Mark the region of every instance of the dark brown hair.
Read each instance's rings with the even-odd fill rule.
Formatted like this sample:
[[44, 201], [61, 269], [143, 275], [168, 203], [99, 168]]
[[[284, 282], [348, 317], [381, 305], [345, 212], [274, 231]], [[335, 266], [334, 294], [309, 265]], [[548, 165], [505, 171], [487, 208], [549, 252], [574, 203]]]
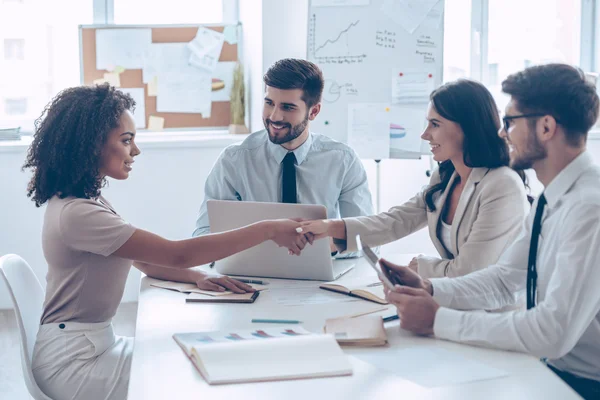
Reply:
[[[498, 109], [492, 95], [486, 87], [478, 82], [466, 79], [461, 79], [445, 84], [433, 91], [429, 97], [437, 113], [446, 119], [459, 124], [464, 134], [463, 149], [463, 160], [466, 166], [473, 168], [479, 167], [496, 168], [509, 165], [510, 161], [509, 150], [505, 141], [499, 137], [500, 121]], [[427, 189], [425, 193], [425, 199], [428, 209], [433, 212], [436, 208], [433, 197], [437, 192], [445, 190], [455, 169], [451, 161], [447, 160], [439, 164], [440, 182]], [[522, 171], [518, 173], [525, 182], [525, 176]]]
[[280, 60], [273, 64], [266, 73], [263, 78], [265, 84], [271, 87], [284, 90], [295, 89], [302, 89], [303, 93], [302, 100], [306, 103], [307, 107], [311, 107], [320, 102], [324, 86], [324, 81], [322, 73], [319, 67], [312, 62], [300, 59], [293, 59], [289, 58]]
[[135, 101], [129, 96], [106, 84], [95, 86], [69, 88], [59, 93], [45, 108], [41, 115], [35, 122], [35, 135], [22, 170], [32, 168], [33, 174], [28, 186], [27, 196], [32, 198], [38, 208], [55, 195], [64, 198], [70, 196], [82, 198], [97, 198], [100, 194], [100, 190], [106, 182], [100, 175], [100, 157], [110, 131], [118, 127], [121, 116], [125, 110], [134, 110]]
[[588, 132], [597, 120], [600, 102], [594, 85], [587, 81], [585, 75], [580, 69], [564, 64], [549, 64], [530, 67], [511, 75], [502, 82], [502, 91], [513, 98], [519, 111], [525, 114], [547, 114], [555, 118], [559, 124], [563, 126], [568, 144], [576, 146], [585, 143]]

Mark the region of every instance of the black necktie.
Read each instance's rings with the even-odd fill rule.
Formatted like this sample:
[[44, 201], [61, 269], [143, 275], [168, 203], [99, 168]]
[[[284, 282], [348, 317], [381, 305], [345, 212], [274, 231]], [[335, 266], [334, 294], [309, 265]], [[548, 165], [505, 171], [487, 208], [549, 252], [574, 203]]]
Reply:
[[545, 205], [547, 203], [544, 194], [542, 194], [539, 199], [537, 205], [533, 223], [530, 244], [528, 263], [527, 280], [527, 309], [533, 308], [536, 304], [536, 290], [537, 280], [536, 261], [538, 249], [538, 241], [541, 230], [541, 221]]
[[297, 203], [296, 179], [296, 175], [295, 166], [296, 158], [293, 152], [289, 152], [284, 158], [282, 162], [283, 166], [282, 177], [282, 203]]

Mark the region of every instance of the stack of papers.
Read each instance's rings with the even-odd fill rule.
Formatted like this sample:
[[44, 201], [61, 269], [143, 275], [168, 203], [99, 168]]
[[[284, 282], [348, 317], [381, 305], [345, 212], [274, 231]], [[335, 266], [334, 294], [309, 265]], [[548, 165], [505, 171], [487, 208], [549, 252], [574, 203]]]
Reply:
[[21, 127], [16, 127], [18, 128], [14, 128], [0, 129], [0, 141], [10, 141], [19, 140], [21, 139], [20, 128]]
[[285, 326], [277, 328], [261, 328], [254, 330], [231, 330], [227, 331], [174, 334], [174, 338], [206, 381], [210, 384], [221, 384], [338, 376], [352, 375], [352, 366], [332, 335], [312, 334], [298, 326]]

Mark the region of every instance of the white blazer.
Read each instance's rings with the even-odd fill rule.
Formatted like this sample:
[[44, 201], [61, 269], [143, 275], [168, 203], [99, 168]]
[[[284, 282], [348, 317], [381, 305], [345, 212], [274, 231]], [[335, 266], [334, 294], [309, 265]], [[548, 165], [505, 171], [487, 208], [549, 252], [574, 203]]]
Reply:
[[451, 235], [451, 248], [447, 250], [439, 238], [441, 216], [449, 191], [458, 175], [455, 171], [445, 190], [434, 195], [436, 210], [430, 213], [425, 202], [425, 193], [428, 188], [440, 182], [439, 170], [435, 170], [428, 186], [407, 202], [378, 215], [345, 219], [347, 238], [347, 251], [356, 251], [356, 235], [360, 235], [364, 242], [371, 246], [380, 246], [397, 240], [428, 226], [430, 237], [440, 257], [418, 255], [418, 272], [423, 278], [438, 277], [455, 277], [464, 275], [496, 263], [500, 255], [512, 242], [520, 230], [530, 209], [523, 182], [516, 172], [507, 166], [494, 169], [482, 168], [474, 168], [468, 178], [460, 198], [452, 224]]

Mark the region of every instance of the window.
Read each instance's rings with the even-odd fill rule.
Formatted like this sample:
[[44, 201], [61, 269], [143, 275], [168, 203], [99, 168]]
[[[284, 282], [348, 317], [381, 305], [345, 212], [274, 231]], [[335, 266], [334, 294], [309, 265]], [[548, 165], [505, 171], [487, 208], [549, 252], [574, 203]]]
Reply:
[[167, 0], [114, 0], [114, 23], [119, 24], [180, 24], [217, 23], [223, 21], [223, 4], [222, 0]]
[[23, 115], [27, 113], [27, 98], [17, 98], [15, 99], [5, 99], [5, 105], [4, 109], [5, 113], [10, 116], [13, 115]]
[[0, 51], [0, 128], [20, 126], [23, 133], [33, 132], [33, 121], [40, 116], [46, 104], [62, 89], [80, 84], [78, 24], [93, 24], [93, 0], [25, 0], [19, 3], [14, 2], [0, 1], [0, 46], [4, 47]]
[[501, 82], [510, 74], [532, 65], [554, 62], [561, 62], [579, 66], [580, 60], [581, 38], [581, 1], [567, 0], [488, 0], [489, 4], [488, 47], [488, 79], [485, 83], [492, 92], [498, 104], [500, 110], [504, 110], [509, 98], [501, 93]]
[[471, 38], [471, 12], [472, 4], [471, 0], [446, 0], [444, 14], [444, 30], [443, 81], [446, 82], [455, 80], [459, 78], [470, 76]]
[[18, 39], [4, 38], [4, 58], [6, 61], [15, 60], [24, 60], [25, 56], [25, 50], [24, 52], [25, 44], [25, 39]]

